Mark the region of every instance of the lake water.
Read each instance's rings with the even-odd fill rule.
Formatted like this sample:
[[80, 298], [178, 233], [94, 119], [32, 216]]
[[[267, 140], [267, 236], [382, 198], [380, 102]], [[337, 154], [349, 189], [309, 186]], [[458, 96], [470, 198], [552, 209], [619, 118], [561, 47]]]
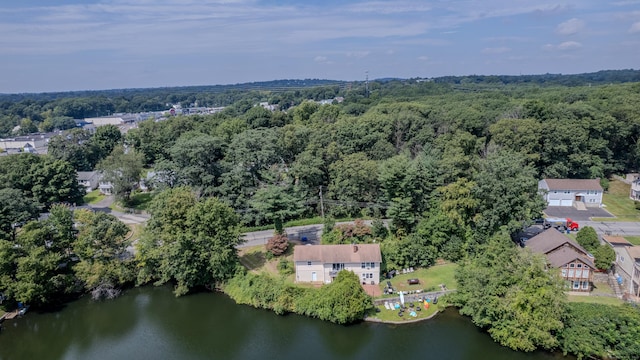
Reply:
[[204, 293], [175, 298], [168, 287], [144, 287], [129, 290], [121, 297], [113, 301], [97, 302], [84, 298], [69, 304], [58, 312], [40, 314], [32, 311], [20, 319], [5, 321], [0, 338], [0, 359], [191, 359], [367, 359], [436, 359], [511, 360], [566, 359], [559, 355], [540, 352], [526, 354], [514, 352], [495, 344], [488, 335], [480, 331], [466, 318], [459, 316], [455, 310], [448, 310], [427, 321], [402, 326], [371, 323], [365, 323], [349, 326], [341, 326], [295, 315], [279, 316], [270, 312], [236, 304], [222, 293]]

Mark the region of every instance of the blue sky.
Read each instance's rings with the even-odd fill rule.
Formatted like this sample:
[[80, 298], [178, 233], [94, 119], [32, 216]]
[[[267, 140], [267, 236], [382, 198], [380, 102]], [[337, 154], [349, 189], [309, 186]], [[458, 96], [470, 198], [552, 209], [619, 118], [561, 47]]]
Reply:
[[363, 80], [367, 70], [371, 78], [396, 77], [432, 77], [448, 75], [497, 74], [579, 73], [608, 69], [640, 68], [640, 0], [484, 0], [344, 1], [176, 0], [19, 0], [0, 3], [0, 93], [226, 84], [289, 78], [317, 78], [343, 80]]

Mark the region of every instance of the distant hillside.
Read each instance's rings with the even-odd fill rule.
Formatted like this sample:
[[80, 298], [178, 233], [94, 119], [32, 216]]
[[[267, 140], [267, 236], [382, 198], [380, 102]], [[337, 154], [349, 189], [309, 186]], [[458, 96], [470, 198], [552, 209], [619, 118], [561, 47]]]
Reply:
[[[166, 98], [169, 94], [174, 95], [255, 91], [263, 91], [278, 92], [328, 86], [338, 87], [343, 90], [350, 84], [362, 84], [363, 81], [349, 82], [345, 81], [322, 79], [284, 79], [278, 80], [233, 84], [151, 88], [141, 88], [61, 92], [10, 94], [0, 94], [0, 101], [17, 102], [24, 100], [47, 101], [65, 98], [78, 98], [101, 97], [111, 98], [120, 97], [130, 97], [140, 95], [147, 97], [157, 97]], [[382, 84], [396, 81], [419, 80], [424, 80], [442, 84], [476, 84], [485, 85], [528, 84], [542, 86], [571, 86], [600, 85], [613, 83], [640, 82], [640, 70], [626, 69], [624, 70], [604, 70], [592, 73], [574, 74], [506, 75], [484, 75], [446, 76], [427, 79], [416, 78], [410, 79], [404, 79], [389, 77], [370, 80]]]
[[169, 93], [176, 94], [209, 92], [210, 93], [218, 93], [230, 91], [246, 91], [250, 90], [283, 91], [301, 89], [323, 86], [335, 85], [343, 87], [347, 84], [343, 81], [320, 79], [284, 79], [279, 80], [221, 85], [184, 86], [180, 87], [145, 88], [116, 89], [106, 90], [93, 90], [62, 92], [36, 93], [6, 94], [0, 94], [0, 101], [5, 101], [16, 102], [27, 99], [38, 100], [53, 100], [61, 98], [77, 98], [101, 96], [106, 97], [129, 96], [140, 94], [151, 95], [156, 93], [161, 94]]
[[640, 70], [627, 69], [623, 70], [604, 70], [592, 73], [572, 74], [565, 75], [561, 74], [521, 75], [514, 76], [510, 75], [480, 75], [458, 76], [447, 76], [430, 79], [437, 83], [462, 84], [467, 84], [471, 83], [478, 84], [524, 84], [547, 85], [577, 86], [592, 85], [598, 85], [614, 83], [636, 82], [640, 82]]

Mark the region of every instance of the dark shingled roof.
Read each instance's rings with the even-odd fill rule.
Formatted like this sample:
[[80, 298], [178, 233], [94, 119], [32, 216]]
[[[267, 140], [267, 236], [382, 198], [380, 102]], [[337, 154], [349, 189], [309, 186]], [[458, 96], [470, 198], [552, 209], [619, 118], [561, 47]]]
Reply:
[[543, 179], [547, 184], [550, 190], [594, 190], [603, 191], [599, 179]]
[[[379, 244], [358, 244], [354, 245], [299, 245], [294, 247], [294, 261], [310, 261], [326, 263], [341, 263], [382, 262], [380, 248]], [[356, 251], [353, 250], [355, 246]]]
[[577, 259], [581, 261], [589, 266], [593, 269], [595, 269], [595, 266], [593, 262], [589, 257], [582, 254], [577, 251], [571, 247], [567, 246], [564, 246], [546, 255], [548, 261], [550, 265], [554, 267], [559, 268]]
[[550, 264], [555, 267], [560, 267], [567, 263], [577, 259], [595, 269], [595, 265], [589, 256], [586, 250], [575, 241], [560, 232], [554, 228], [550, 228], [530, 239], [526, 242], [526, 246], [536, 253], [542, 254], [546, 256]]
[[587, 251], [575, 241], [560, 232], [554, 228], [550, 228], [533, 237], [526, 242], [526, 246], [536, 253], [546, 254], [559, 247], [568, 244], [574, 247], [578, 251], [587, 254]]

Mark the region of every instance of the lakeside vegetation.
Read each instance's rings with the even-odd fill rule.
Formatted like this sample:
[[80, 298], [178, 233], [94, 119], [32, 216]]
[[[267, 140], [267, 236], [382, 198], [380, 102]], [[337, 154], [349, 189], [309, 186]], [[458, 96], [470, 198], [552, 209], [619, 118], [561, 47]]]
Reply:
[[[0, 219], [0, 291], [10, 299], [42, 308], [86, 292], [108, 293], [133, 284], [173, 284], [177, 297], [201, 288], [222, 288], [239, 303], [270, 309], [278, 313], [293, 312], [339, 323], [359, 321], [372, 307], [371, 300], [346, 272], [337, 283], [318, 288], [293, 285], [281, 274], [292, 271], [286, 257], [272, 262], [249, 253], [243, 262], [236, 251], [240, 227], [273, 226], [277, 230], [288, 221], [325, 214], [328, 219], [369, 217], [374, 224], [336, 225], [328, 220], [323, 231], [324, 244], [381, 243], [384, 271], [411, 267], [428, 271], [441, 259], [458, 264], [455, 277], [457, 291], [450, 301], [501, 344], [519, 350], [558, 349], [581, 356], [605, 356], [610, 353], [621, 359], [636, 359], [640, 352], [628, 343], [629, 335], [640, 328], [633, 319], [623, 333], [608, 331], [608, 339], [591, 348], [591, 338], [580, 335], [584, 323], [600, 320], [619, 330], [623, 313], [636, 310], [591, 303], [598, 311], [582, 311], [581, 304], [568, 303], [561, 284], [540, 258], [516, 247], [509, 236], [540, 215], [544, 205], [536, 190], [539, 177], [601, 178], [639, 168], [640, 83], [569, 87], [505, 84], [496, 77], [490, 84], [477, 79], [453, 82], [388, 81], [348, 89], [332, 86], [296, 92], [250, 92], [233, 94], [234, 101], [219, 114], [171, 117], [161, 122], [145, 121], [122, 137], [115, 127], [99, 127], [95, 135], [72, 129], [68, 136], [53, 139], [47, 156], [20, 154], [0, 157], [0, 198], [4, 203]], [[152, 218], [139, 236], [135, 257], [125, 250], [130, 244], [129, 229], [115, 218], [73, 212], [58, 203], [82, 202], [74, 172], [99, 168], [113, 181], [116, 197], [127, 206], [145, 206]], [[89, 103], [110, 110], [112, 100], [104, 99], [70, 99], [40, 103], [30, 108], [24, 103], [3, 105], [3, 125], [20, 123], [26, 129], [38, 128], [48, 117], [45, 108], [70, 117]], [[145, 168], [155, 169], [154, 198], [146, 195], [138, 202], [135, 185]], [[262, 263], [274, 264], [279, 274], [247, 272], [240, 264], [256, 268]], [[637, 215], [608, 196], [612, 208], [622, 216]], [[284, 105], [275, 113], [256, 105], [260, 100]], [[324, 105], [308, 100], [332, 99], [340, 95], [345, 101]], [[48, 220], [35, 220], [41, 208], [52, 210]], [[382, 217], [392, 220], [388, 229], [381, 222]], [[81, 230], [76, 232], [73, 225], [80, 220]], [[613, 182], [610, 195], [618, 194]]]

